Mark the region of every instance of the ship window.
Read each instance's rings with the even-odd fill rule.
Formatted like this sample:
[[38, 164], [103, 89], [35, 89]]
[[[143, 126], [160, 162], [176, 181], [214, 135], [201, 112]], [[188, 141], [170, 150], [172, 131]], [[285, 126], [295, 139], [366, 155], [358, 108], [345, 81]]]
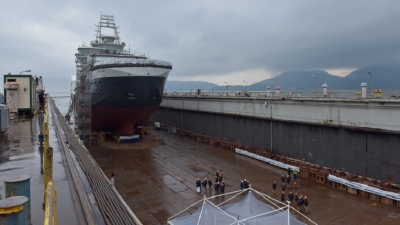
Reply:
[[16, 82], [16, 79], [7, 79], [8, 82]]

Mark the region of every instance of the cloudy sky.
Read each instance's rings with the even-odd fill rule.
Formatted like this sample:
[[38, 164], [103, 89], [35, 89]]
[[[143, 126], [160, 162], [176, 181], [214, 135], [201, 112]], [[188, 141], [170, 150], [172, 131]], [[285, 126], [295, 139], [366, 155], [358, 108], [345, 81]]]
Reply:
[[249, 84], [273, 77], [283, 71], [297, 69], [323, 69], [335, 75], [346, 75], [356, 68], [384, 63], [400, 63], [400, 1], [396, 0], [377, 1], [373, 0], [331, 0], [324, 1], [312, 0], [292, 1], [280, 0], [255, 0], [239, 1], [233, 0], [203, 1], [108, 0], [61, 1], [57, 0], [1, 0], [0, 5], [0, 73], [5, 74], [9, 71], [15, 74], [31, 68], [33, 75], [40, 75], [44, 77], [47, 91], [69, 91], [71, 76], [75, 74], [74, 55], [77, 51], [77, 47], [94, 39], [95, 27], [99, 20], [101, 13], [115, 15], [115, 21], [120, 28], [121, 40], [130, 45], [131, 51], [149, 53], [151, 58], [169, 61], [174, 64], [168, 80], [190, 80], [207, 81], [222, 85], [225, 81], [231, 84], [242, 84], [245, 79]]

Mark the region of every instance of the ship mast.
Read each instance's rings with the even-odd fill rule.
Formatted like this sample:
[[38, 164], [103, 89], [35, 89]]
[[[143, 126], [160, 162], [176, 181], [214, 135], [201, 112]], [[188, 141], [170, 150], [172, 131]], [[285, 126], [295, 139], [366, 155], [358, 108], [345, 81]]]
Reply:
[[[119, 30], [118, 32], [119, 27], [115, 24], [113, 15], [101, 15], [99, 23], [96, 25], [97, 29], [95, 30], [96, 34], [96, 40], [92, 41], [91, 42], [91, 46], [93, 47], [106, 49], [112, 51], [123, 52], [123, 50], [126, 44], [124, 42], [120, 42]], [[103, 29], [111, 29], [113, 30], [113, 34], [105, 34], [101, 32], [105, 30]]]
[[[115, 44], [120, 44], [119, 30], [118, 32], [119, 27], [117, 27], [114, 21], [114, 16], [112, 15], [101, 15], [100, 21], [99, 21], [98, 25], [94, 25], [97, 27], [96, 34], [96, 41], [98, 41], [98, 43], [110, 43], [105, 41], [110, 40], [112, 39]], [[114, 33], [114, 35], [113, 36], [106, 34], [102, 34], [102, 28], [108, 28], [113, 29]]]

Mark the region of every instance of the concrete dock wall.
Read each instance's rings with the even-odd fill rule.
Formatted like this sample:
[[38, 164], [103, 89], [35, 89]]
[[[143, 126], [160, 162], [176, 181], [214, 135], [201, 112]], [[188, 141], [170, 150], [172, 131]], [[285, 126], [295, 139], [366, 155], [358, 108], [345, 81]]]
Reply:
[[400, 164], [398, 160], [400, 156], [400, 134], [378, 130], [364, 129], [357, 127], [290, 121], [241, 115], [226, 114], [165, 107], [160, 107], [152, 116], [152, 120], [194, 132], [211, 136], [235, 143], [249, 146], [297, 159], [303, 160], [323, 166], [335, 168], [368, 177], [396, 183], [400, 183]]
[[400, 132], [400, 121], [399, 117], [400, 109], [400, 99], [339, 99], [321, 98], [317, 99], [307, 98], [249, 98], [219, 97], [221, 98], [203, 96], [193, 97], [175, 96], [163, 97], [161, 105], [163, 107], [222, 114], [246, 116], [265, 119], [272, 118], [277, 120], [325, 125], [340, 126], [347, 126], [359, 129], [376, 129], [395, 132]]

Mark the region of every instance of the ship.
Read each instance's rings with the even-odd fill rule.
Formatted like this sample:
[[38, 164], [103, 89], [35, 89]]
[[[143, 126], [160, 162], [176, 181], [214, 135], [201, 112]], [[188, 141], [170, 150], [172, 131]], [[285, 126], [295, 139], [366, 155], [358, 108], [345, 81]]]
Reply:
[[[162, 60], [151, 59], [144, 54], [136, 53], [131, 53], [129, 49], [125, 51], [126, 43], [120, 41], [119, 30], [114, 21], [114, 15], [100, 15], [100, 21], [96, 26], [96, 39], [90, 42], [90, 47], [84, 44], [78, 48], [78, 53], [75, 54], [76, 58], [76, 79], [74, 87], [75, 116], [77, 121], [78, 127], [82, 132], [79, 133], [81, 137], [90, 135], [89, 132], [98, 131], [110, 131], [122, 136], [129, 136], [134, 134], [135, 127], [146, 124], [149, 118], [161, 103], [165, 84], [172, 67], [172, 63]], [[111, 31], [111, 34], [106, 34], [105, 31]]]

